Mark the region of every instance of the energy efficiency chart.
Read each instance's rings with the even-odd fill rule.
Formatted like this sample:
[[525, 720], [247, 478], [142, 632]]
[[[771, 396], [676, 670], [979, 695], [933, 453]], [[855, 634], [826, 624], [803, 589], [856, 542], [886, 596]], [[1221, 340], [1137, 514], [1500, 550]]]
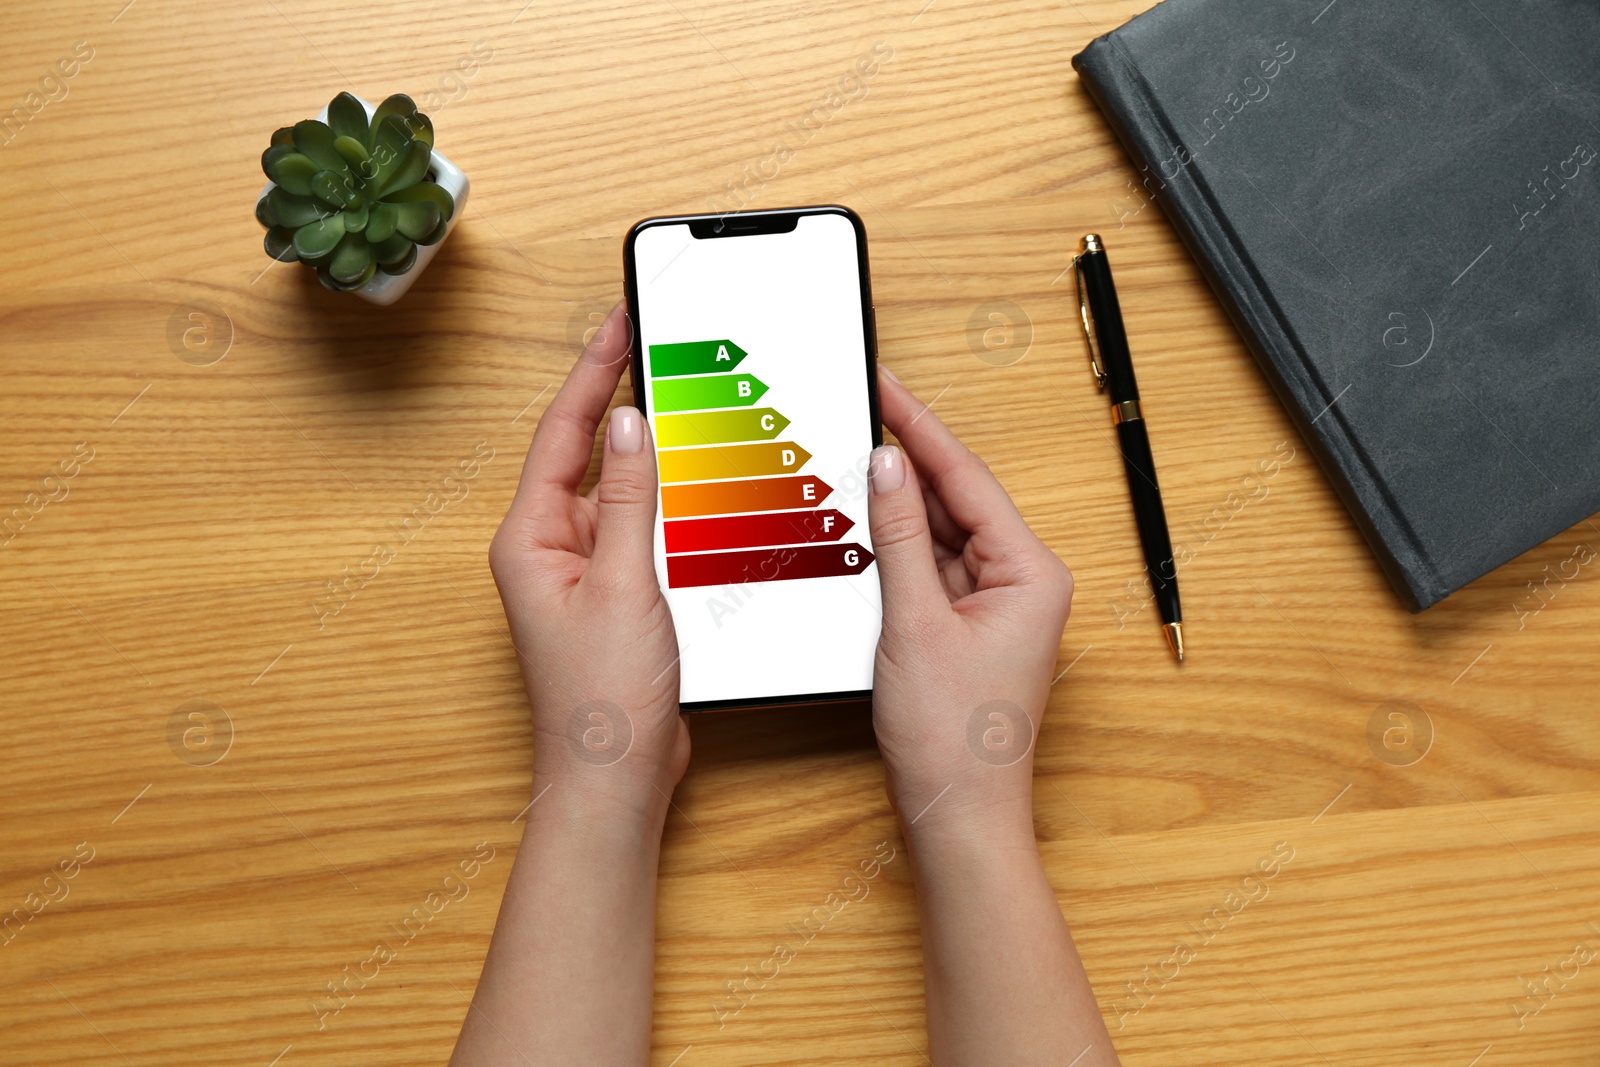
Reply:
[[778, 440], [791, 421], [772, 407], [756, 407], [769, 386], [751, 373], [734, 371], [749, 353], [727, 339], [650, 345], [651, 400], [654, 407], [669, 588], [792, 580], [860, 574], [875, 558], [862, 544], [842, 540], [855, 523], [836, 509], [820, 507], [834, 489], [817, 476], [798, 474], [812, 454], [794, 440]]

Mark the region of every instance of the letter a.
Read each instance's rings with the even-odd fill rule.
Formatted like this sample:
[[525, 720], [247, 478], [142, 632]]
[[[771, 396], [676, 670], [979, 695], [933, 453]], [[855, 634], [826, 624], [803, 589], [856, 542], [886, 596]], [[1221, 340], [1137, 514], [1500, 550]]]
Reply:
[[720, 344], [715, 359], [716, 362], [731, 361], [731, 358], [728, 353], [725, 345]]

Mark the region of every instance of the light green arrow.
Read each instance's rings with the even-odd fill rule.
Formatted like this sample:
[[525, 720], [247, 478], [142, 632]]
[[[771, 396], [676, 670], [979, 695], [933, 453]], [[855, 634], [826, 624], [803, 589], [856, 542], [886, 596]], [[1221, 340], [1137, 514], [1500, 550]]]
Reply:
[[758, 379], [748, 374], [735, 374], [660, 380], [652, 382], [652, 397], [657, 413], [748, 406], [753, 405], [769, 388]]

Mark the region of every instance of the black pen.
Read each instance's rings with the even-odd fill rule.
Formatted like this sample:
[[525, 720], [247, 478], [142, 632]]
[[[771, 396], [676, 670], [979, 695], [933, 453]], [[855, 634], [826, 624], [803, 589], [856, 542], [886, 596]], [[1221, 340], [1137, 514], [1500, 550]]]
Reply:
[[1180, 662], [1184, 659], [1181, 617], [1174, 558], [1125, 331], [1105, 249], [1098, 234], [1086, 234], [1074, 263], [1082, 321], [1098, 388], [1109, 391], [1113, 421], [1117, 431], [1149, 577], [1169, 646]]

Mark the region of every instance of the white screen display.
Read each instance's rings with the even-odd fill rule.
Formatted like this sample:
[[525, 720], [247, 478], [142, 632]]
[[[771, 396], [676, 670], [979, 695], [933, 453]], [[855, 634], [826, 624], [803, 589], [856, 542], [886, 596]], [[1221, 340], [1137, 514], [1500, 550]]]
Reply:
[[634, 258], [646, 410], [656, 444], [661, 486], [655, 540], [655, 564], [680, 642], [681, 702], [743, 701], [869, 690], [882, 613], [878, 575], [871, 551], [866, 496], [872, 433], [856, 233], [850, 219], [838, 214], [801, 215], [794, 231], [696, 239], [686, 223], [648, 225], [635, 236]]

